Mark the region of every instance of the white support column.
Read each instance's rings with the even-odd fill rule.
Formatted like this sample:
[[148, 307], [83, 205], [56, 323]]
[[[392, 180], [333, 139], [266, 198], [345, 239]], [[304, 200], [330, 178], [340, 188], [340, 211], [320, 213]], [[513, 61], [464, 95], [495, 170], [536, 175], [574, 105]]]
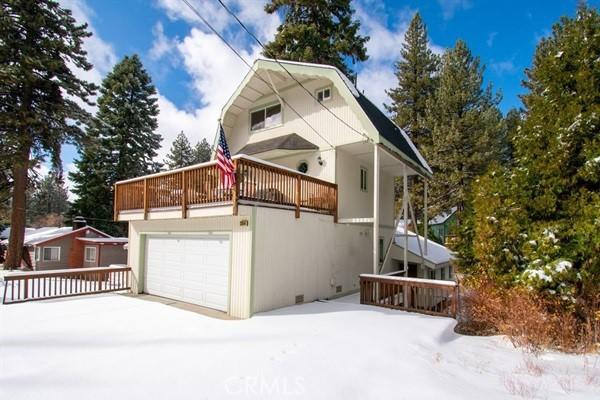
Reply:
[[404, 263], [403, 268], [407, 277], [408, 271], [408, 259], [407, 261], [408, 255], [408, 194], [407, 171], [406, 164], [403, 164], [403, 200], [404, 222], [404, 246], [403, 259]]
[[374, 145], [373, 168], [373, 273], [378, 275], [379, 269], [379, 207], [380, 175], [380, 170], [379, 149], [376, 143]]
[[427, 178], [424, 178], [424, 206], [423, 210], [424, 214], [423, 215], [424, 237], [424, 254], [427, 255], [428, 253], [428, 183]]

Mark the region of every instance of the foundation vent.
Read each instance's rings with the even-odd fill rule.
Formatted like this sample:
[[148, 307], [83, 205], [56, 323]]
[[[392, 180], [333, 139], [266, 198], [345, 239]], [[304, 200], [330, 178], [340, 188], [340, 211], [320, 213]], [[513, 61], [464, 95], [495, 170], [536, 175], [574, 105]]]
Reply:
[[304, 295], [302, 294], [300, 295], [296, 295], [295, 298], [295, 303], [298, 304], [303, 303], [304, 301]]
[[341, 293], [343, 288], [342, 289], [342, 285], [338, 285], [337, 287], [336, 285], [336, 293]]

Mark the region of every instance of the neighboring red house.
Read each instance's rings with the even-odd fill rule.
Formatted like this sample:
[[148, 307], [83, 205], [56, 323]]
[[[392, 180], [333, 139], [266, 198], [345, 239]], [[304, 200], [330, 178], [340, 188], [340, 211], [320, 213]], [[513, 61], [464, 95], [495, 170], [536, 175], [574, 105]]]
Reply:
[[127, 253], [126, 246], [128, 239], [123, 237], [113, 237], [97, 229], [87, 225], [85, 220], [76, 218], [73, 223], [73, 227], [55, 228], [42, 228], [30, 234], [25, 236], [24, 246], [29, 250], [34, 270], [44, 270], [70, 268], [104, 267], [113, 264], [127, 264]]

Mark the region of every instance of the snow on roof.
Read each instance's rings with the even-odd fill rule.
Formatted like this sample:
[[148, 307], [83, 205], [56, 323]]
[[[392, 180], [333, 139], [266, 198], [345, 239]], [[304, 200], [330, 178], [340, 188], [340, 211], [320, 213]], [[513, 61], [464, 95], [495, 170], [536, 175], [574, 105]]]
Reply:
[[64, 235], [64, 234], [72, 232], [72, 227], [62, 227], [60, 228], [41, 228], [37, 230], [31, 234], [25, 236], [24, 245], [33, 245], [37, 243], [45, 241]]
[[[427, 255], [423, 254], [425, 259], [436, 265], [446, 264], [453, 260], [454, 258], [450, 249], [429, 239], [427, 241], [428, 246], [427, 251], [428, 249]], [[420, 257], [419, 241], [424, 253], [425, 237], [416, 234], [410, 230], [408, 230], [408, 246], [407, 250]], [[403, 223], [400, 223], [396, 232], [395, 239], [395, 244], [400, 247], [404, 248], [405, 239], [404, 234], [404, 228]]]
[[[25, 231], [24, 241], [24, 245], [30, 245], [35, 243], [39, 241], [46, 240], [55, 236], [59, 236], [68, 232], [72, 231], [72, 227], [42, 227], [37, 229], [33, 228], [26, 228]], [[7, 245], [8, 241], [8, 236], [7, 239], [3, 240], [2, 243]], [[10, 228], [6, 229], [10, 232]]]
[[94, 243], [127, 243], [129, 238], [125, 237], [113, 237], [105, 238], [107, 237], [98, 238], [80, 237], [76, 239], [79, 240]]
[[432, 225], [441, 224], [447, 221], [447, 219], [451, 217], [457, 210], [457, 206], [453, 207], [452, 207], [449, 213], [445, 212], [440, 214], [429, 220], [429, 225]]
[[[74, 231], [72, 227], [43, 227], [31, 231], [26, 230], [24, 240], [24, 246], [29, 246], [34, 245], [54, 239], [68, 234]], [[88, 229], [98, 233], [107, 237], [103, 239], [112, 238], [105, 233], [100, 231], [92, 226], [87, 225], [77, 229], [80, 230]], [[4, 239], [1, 243], [6, 244], [8, 243], [8, 239]]]

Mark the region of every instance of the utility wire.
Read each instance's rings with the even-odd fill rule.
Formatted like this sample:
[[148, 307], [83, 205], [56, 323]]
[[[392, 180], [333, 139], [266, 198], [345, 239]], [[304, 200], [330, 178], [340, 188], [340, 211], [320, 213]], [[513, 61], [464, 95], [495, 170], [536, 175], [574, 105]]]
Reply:
[[[252, 65], [249, 64], [229, 42], [206, 20], [195, 8], [188, 0], [182, 0], [199, 19], [216, 35], [234, 52], [236, 56], [242, 60], [242, 62], [252, 70]], [[300, 114], [296, 109], [283, 98], [279, 96], [275, 87], [269, 82], [264, 79], [257, 73], [255, 76], [267, 86], [281, 101], [285, 104], [308, 126], [326, 143], [332, 148], [335, 147], [322, 135], [305, 119]]]
[[[289, 71], [278, 59], [274, 56], [269, 55], [298, 85], [302, 87], [307, 94], [338, 120], [349, 128], [363, 137], [368, 141], [373, 141], [369, 136], [353, 127], [341, 118], [336, 114], [322, 102], [318, 100], [312, 92], [308, 89], [294, 76]], [[267, 54], [265, 45], [253, 34], [237, 16], [222, 0], [217, 0], [220, 4], [239, 24], [256, 42]]]

